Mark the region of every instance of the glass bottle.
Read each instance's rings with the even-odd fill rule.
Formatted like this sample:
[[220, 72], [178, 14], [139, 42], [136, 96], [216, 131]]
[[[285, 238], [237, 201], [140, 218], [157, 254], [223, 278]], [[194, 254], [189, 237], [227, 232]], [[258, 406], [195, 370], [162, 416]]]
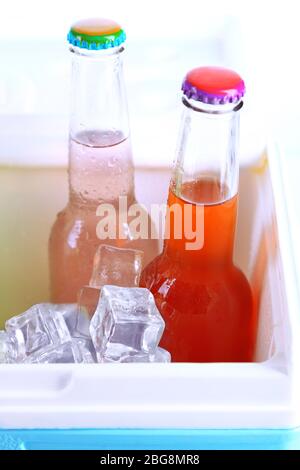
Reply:
[[[69, 200], [66, 208], [58, 214], [50, 235], [49, 248], [51, 300], [58, 303], [74, 302], [80, 288], [88, 283], [92, 272], [93, 257], [98, 246], [102, 243], [143, 250], [145, 265], [158, 254], [158, 241], [149, 237], [139, 238], [130, 230], [130, 218], [126, 212], [131, 205], [136, 203], [134, 187], [134, 177], [127, 108], [126, 92], [123, 77], [122, 56], [125, 33], [118, 24], [110, 20], [100, 19], [90, 19], [81, 21], [72, 26], [68, 36], [72, 56], [71, 109], [69, 138]], [[109, 229], [99, 229], [99, 223], [104, 214], [108, 221]], [[148, 215], [143, 213], [149, 223], [149, 235], [151, 232], [151, 221]], [[123, 206], [120, 213], [120, 199], [122, 195]], [[105, 213], [108, 203], [110, 212]]]
[[254, 310], [251, 288], [244, 274], [233, 264], [233, 255], [238, 197], [238, 159], [239, 113], [244, 93], [244, 83], [238, 74], [226, 69], [214, 67], [200, 67], [189, 72], [183, 83], [183, 114], [175, 165], [169, 191], [165, 238], [163, 252], [146, 267], [142, 274], [141, 285], [148, 287], [154, 295], [158, 307], [166, 323], [166, 328], [160, 345], [170, 351], [173, 362], [239, 362], [252, 360], [256, 333], [256, 314]]

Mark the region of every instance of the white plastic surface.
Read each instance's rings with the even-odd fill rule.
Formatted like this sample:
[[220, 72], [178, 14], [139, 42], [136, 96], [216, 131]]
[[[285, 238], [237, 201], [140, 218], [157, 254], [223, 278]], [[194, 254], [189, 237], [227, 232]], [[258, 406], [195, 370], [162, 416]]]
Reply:
[[[245, 364], [137, 364], [53, 365], [0, 365], [0, 428], [103, 428], [107, 427], [130, 428], [134, 427], [211, 428], [279, 428], [300, 426], [300, 315], [299, 294], [284, 193], [282, 172], [278, 152], [270, 146], [268, 152], [268, 162], [265, 155], [258, 158], [254, 155], [252, 163], [242, 167], [240, 182], [240, 201], [236, 251], [235, 255], [237, 263], [245, 270], [255, 291], [260, 296], [260, 317], [256, 355], [257, 363]], [[148, 175], [138, 170], [137, 177], [137, 191], [140, 202], [150, 204], [152, 184], [144, 185]], [[156, 179], [156, 199], [165, 200], [169, 172], [161, 170], [150, 177]]]

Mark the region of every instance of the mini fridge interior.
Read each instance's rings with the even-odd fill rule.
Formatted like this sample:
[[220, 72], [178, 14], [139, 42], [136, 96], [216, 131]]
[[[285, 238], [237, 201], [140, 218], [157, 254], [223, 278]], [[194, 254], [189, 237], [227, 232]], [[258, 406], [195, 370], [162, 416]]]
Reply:
[[[240, 178], [240, 195], [235, 255], [236, 262], [247, 274], [259, 306], [259, 325], [254, 363], [198, 364], [177, 363], [163, 364], [84, 364], [37, 365], [9, 364], [0, 366], [0, 448], [66, 448], [129, 449], [292, 448], [300, 448], [300, 313], [297, 270], [295, 265], [285, 193], [285, 178], [279, 150], [270, 144], [264, 152], [241, 159]], [[67, 181], [66, 168], [52, 165], [21, 165], [15, 152], [15, 162], [3, 164], [0, 170], [1, 210], [1, 319], [21, 312], [31, 304], [48, 300], [47, 237], [56, 213], [64, 206], [67, 196]], [[136, 167], [136, 189], [139, 200], [147, 206], [152, 202], [165, 202], [170, 174], [169, 168], [155, 168], [148, 165]], [[38, 140], [32, 154], [38, 153], [39, 145]], [[155, 183], [155, 194], [150, 190]], [[7, 138], [3, 133], [2, 142]]]

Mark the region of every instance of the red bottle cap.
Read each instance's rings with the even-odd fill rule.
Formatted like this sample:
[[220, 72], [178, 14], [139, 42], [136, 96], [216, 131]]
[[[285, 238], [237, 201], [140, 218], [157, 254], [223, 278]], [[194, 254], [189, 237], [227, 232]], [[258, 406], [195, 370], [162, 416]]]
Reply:
[[199, 67], [189, 71], [183, 82], [182, 87], [183, 92], [186, 97], [191, 99], [210, 104], [215, 104], [217, 105], [231, 103], [235, 103], [241, 100], [245, 93], [245, 84], [241, 77], [235, 72], [229, 69], [218, 67]]

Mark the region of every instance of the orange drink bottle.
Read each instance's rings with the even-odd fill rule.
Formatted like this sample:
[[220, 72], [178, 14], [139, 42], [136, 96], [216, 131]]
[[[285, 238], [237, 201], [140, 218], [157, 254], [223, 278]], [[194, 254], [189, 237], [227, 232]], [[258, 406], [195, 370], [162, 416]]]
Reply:
[[233, 256], [238, 198], [238, 158], [239, 112], [245, 87], [241, 77], [233, 71], [215, 67], [200, 67], [189, 72], [183, 83], [183, 114], [174, 170], [169, 189], [166, 229], [163, 252], [143, 270], [141, 283], [152, 291], [159, 309], [166, 323], [166, 328], [160, 345], [167, 349], [175, 362], [240, 362], [253, 360], [257, 322], [250, 285], [241, 270], [233, 264]]
[[[128, 208], [136, 203], [134, 184], [134, 175], [127, 109], [126, 91], [123, 76], [122, 57], [125, 34], [122, 28], [114, 21], [103, 19], [81, 20], [71, 27], [68, 38], [72, 55], [71, 106], [69, 140], [69, 200], [66, 207], [58, 214], [50, 235], [49, 248], [51, 295], [52, 302], [74, 302], [80, 288], [88, 283], [92, 273], [92, 264], [96, 250], [101, 243], [111, 244], [120, 247], [138, 249], [144, 251], [144, 262], [148, 262], [158, 254], [158, 240], [149, 238], [137, 238], [130, 231], [130, 227], [122, 212], [122, 223], [119, 223], [120, 213], [119, 204], [120, 196], [125, 200]], [[104, 208], [100, 213], [104, 215], [106, 203], [109, 204], [111, 217], [110, 230], [106, 237], [99, 237], [99, 207]], [[144, 214], [148, 219], [150, 228], [152, 223], [148, 215]]]

